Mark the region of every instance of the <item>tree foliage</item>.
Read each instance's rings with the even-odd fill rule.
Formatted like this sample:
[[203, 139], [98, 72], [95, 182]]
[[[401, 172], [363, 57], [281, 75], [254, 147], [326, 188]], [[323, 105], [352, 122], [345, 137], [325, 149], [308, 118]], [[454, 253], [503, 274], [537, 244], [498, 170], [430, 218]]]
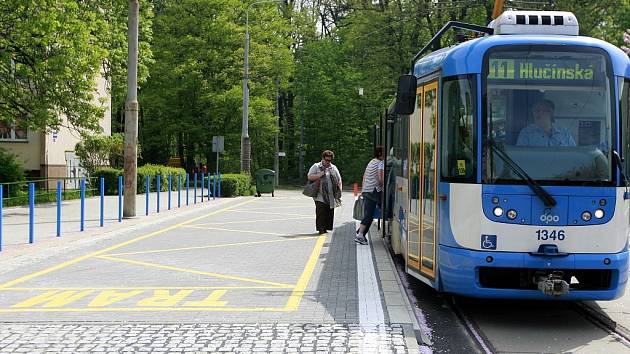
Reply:
[[[104, 76], [111, 84], [113, 96], [120, 98], [126, 90], [127, 30], [127, 0], [12, 0], [0, 2], [0, 120], [9, 124], [42, 131], [55, 130], [64, 123], [64, 116], [70, 127], [80, 130], [100, 131], [99, 121], [103, 116], [105, 107], [95, 98], [97, 77]], [[139, 76], [140, 83], [148, 74], [145, 63], [151, 62], [151, 52], [147, 42], [150, 38], [150, 3], [143, 3], [144, 17], [141, 21], [141, 34]]]
[[109, 166], [113, 168], [121, 168], [123, 164], [124, 143], [123, 134], [117, 133], [110, 136], [88, 135], [83, 135], [81, 142], [77, 143], [75, 147], [75, 151], [81, 162], [82, 167], [85, 168], [90, 175], [97, 169], [105, 166]]
[[[184, 157], [190, 167], [194, 161], [206, 161], [209, 165], [214, 158], [211, 148], [212, 136], [221, 135], [225, 137], [225, 153], [221, 155], [222, 170], [237, 172], [239, 167], [242, 105], [243, 46], [247, 5], [237, 0], [183, 0], [165, 3], [155, 19], [153, 50], [155, 54], [155, 64], [150, 67], [151, 77], [141, 92], [142, 117], [140, 139], [145, 149], [145, 159], [154, 162], [164, 162], [171, 156]], [[292, 68], [292, 58], [290, 52], [290, 30], [276, 4], [260, 4], [249, 9], [250, 55], [250, 73], [249, 77], [250, 95], [249, 123], [252, 146], [253, 167], [266, 166], [271, 162], [270, 155], [273, 151], [273, 136], [276, 130], [274, 114], [276, 91], [276, 81], [285, 86]]]
[[95, 35], [102, 23], [95, 13], [73, 0], [16, 0], [0, 2], [0, 120], [12, 124], [18, 122], [21, 127], [42, 129], [57, 128], [62, 122], [61, 114], [67, 117], [69, 124], [75, 127], [96, 130], [103, 110], [94, 102], [95, 80], [107, 52], [100, 45]]

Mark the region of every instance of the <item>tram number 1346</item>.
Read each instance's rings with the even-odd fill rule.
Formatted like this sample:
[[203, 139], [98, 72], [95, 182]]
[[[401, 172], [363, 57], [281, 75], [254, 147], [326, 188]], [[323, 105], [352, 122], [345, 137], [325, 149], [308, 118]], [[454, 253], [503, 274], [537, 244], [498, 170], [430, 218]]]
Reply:
[[557, 240], [561, 241], [565, 239], [565, 230], [551, 230], [541, 229], [543, 230], [536, 230], [537, 240]]

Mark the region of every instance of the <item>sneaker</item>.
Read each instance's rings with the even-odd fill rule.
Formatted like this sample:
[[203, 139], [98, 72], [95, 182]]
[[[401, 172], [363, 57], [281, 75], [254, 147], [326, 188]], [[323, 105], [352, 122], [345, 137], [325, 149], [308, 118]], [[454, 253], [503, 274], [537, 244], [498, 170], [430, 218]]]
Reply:
[[354, 243], [355, 242], [362, 245], [367, 245], [367, 239], [363, 236], [359, 234], [357, 234], [354, 239]]

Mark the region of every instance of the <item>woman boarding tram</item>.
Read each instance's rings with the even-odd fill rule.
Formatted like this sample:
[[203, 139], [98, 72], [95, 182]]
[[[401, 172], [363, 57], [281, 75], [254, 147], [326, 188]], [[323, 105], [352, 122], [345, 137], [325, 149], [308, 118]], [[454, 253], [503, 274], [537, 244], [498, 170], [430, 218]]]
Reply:
[[[407, 272], [440, 291], [478, 297], [579, 300], [614, 299], [623, 295], [628, 279], [629, 191], [627, 187], [630, 167], [630, 124], [628, 103], [630, 96], [630, 62], [627, 55], [615, 46], [597, 39], [578, 36], [578, 20], [570, 12], [506, 11], [487, 27], [451, 22], [412, 60], [413, 74], [401, 77], [396, 100], [384, 122], [387, 186], [385, 198], [392, 215], [385, 228], [395, 251], [405, 258]], [[452, 26], [483, 33], [481, 37], [419, 57]]]

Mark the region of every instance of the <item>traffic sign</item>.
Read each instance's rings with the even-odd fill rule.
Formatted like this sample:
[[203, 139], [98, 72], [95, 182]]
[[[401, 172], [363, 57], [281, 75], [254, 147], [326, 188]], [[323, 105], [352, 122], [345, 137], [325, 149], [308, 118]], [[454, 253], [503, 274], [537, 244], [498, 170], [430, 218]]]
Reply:
[[212, 152], [223, 152], [224, 150], [224, 136], [213, 136], [212, 148]]

